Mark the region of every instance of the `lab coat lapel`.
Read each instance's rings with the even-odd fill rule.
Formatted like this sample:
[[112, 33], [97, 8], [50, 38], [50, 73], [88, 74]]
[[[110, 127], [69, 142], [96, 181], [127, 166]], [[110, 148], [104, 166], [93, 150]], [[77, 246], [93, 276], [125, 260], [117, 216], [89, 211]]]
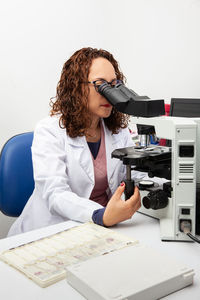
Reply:
[[86, 139], [85, 137], [81, 137], [73, 138], [68, 137], [68, 142], [73, 148], [73, 153], [77, 160], [78, 158], [79, 162], [80, 165], [87, 175], [92, 183], [94, 183], [94, 171], [92, 158], [91, 153], [87, 144]]

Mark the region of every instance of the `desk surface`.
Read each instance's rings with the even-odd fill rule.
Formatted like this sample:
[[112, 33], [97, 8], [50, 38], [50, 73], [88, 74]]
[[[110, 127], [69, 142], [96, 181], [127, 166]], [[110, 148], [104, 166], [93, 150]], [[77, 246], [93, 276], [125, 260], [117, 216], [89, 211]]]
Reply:
[[[191, 299], [195, 300], [200, 299], [200, 245], [196, 243], [180, 242], [163, 242], [160, 240], [159, 221], [143, 215], [139, 213], [136, 213], [131, 220], [121, 223], [111, 229], [134, 238], [138, 240], [142, 243], [169, 255], [189, 266], [193, 268], [195, 272], [194, 281], [193, 285], [192, 285], [163, 298], [167, 300], [175, 299], [186, 300]], [[0, 293], [1, 299], [18, 300], [18, 299], [23, 300], [27, 299], [32, 300], [53, 300], [57, 299], [62, 300], [70, 299], [71, 300], [85, 300], [82, 296], [70, 286], [68, 285], [66, 280], [62, 280], [46, 288], [42, 288], [38, 286], [24, 275], [8, 265], [0, 261]], [[29, 241], [35, 239], [50, 235], [56, 232], [66, 229], [68, 225], [75, 225], [75, 222], [67, 222], [51, 226], [16, 236], [0, 240], [0, 251], [10, 248]]]

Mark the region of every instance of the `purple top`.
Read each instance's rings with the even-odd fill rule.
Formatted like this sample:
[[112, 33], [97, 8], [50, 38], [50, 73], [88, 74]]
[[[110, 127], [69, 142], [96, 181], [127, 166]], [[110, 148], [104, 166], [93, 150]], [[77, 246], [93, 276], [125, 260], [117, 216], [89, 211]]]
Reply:
[[[105, 209], [106, 206], [109, 200], [110, 192], [109, 185], [108, 187], [107, 172], [106, 150], [105, 147], [105, 137], [104, 130], [102, 124], [101, 125], [101, 141], [98, 153], [95, 159], [92, 156], [94, 168], [95, 182], [95, 183], [94, 187], [90, 196], [90, 199], [100, 204], [105, 207], [94, 211], [93, 214], [92, 218], [94, 223], [98, 224], [103, 226], [103, 216]], [[98, 141], [97, 144], [99, 143]]]

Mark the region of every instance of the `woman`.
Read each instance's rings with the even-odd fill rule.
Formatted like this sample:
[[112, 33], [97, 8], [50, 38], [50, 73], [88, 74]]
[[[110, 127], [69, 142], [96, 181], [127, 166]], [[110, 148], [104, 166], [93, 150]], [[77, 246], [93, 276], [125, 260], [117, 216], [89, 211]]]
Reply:
[[76, 221], [85, 222], [92, 219], [95, 223], [106, 226], [111, 226], [128, 219], [141, 207], [139, 191], [136, 187], [132, 196], [126, 202], [121, 198], [125, 188], [122, 181], [125, 176], [125, 168], [119, 159], [111, 159], [111, 154], [114, 149], [133, 145], [127, 125], [128, 117], [114, 109], [103, 96], [98, 93], [97, 86], [106, 81], [113, 86], [120, 80], [124, 81], [124, 76], [120, 71], [117, 62], [108, 51], [89, 48], [84, 48], [75, 52], [64, 65], [58, 85], [56, 99], [52, 103], [51, 115], [38, 123], [34, 132], [34, 138], [32, 148], [32, 155], [35, 185], [34, 191], [21, 214], [9, 231], [9, 236], [71, 219]]

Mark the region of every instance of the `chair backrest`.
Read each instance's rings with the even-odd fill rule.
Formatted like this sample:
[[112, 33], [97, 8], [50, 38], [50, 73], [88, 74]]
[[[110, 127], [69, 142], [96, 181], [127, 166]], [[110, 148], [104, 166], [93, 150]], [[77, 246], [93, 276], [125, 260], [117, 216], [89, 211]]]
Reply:
[[33, 132], [28, 132], [17, 135], [8, 140], [4, 146], [1, 152], [0, 159], [0, 211], [8, 216], [16, 217], [20, 215], [26, 203], [33, 191], [34, 187], [33, 170], [32, 163], [31, 148], [33, 137]]

